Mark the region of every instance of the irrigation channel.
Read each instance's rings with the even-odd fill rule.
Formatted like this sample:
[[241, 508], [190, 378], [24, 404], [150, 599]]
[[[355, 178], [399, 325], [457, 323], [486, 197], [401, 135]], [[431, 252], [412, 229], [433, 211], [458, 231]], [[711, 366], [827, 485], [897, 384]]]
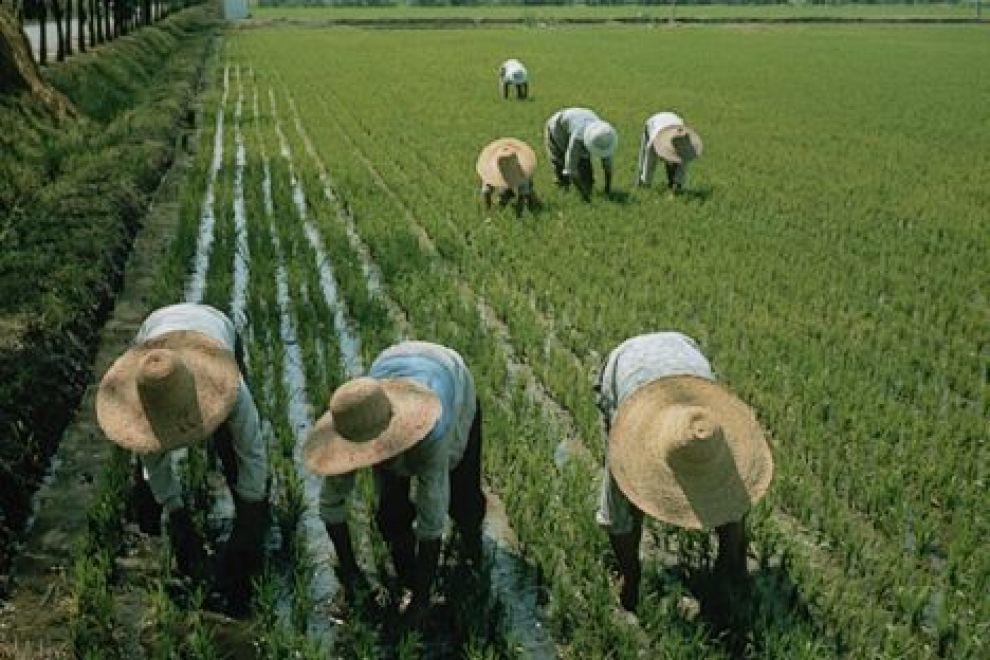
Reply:
[[[283, 415], [294, 437], [293, 459], [295, 475], [304, 485], [303, 510], [297, 525], [311, 572], [306, 601], [313, 605], [306, 628], [310, 636], [329, 649], [334, 644], [336, 624], [346, 623], [329, 614], [329, 603], [340, 590], [333, 571], [334, 552], [317, 510], [322, 479], [304, 471], [299, 451], [314, 420], [314, 392], [327, 391], [309, 377], [299, 310], [315, 305], [314, 294], [321, 297], [319, 305], [332, 313], [333, 341], [317, 341], [315, 353], [317, 371], [339, 371], [345, 379], [365, 373], [361, 341], [342, 295], [322, 232], [311, 216], [303, 181], [297, 175], [293, 152], [282, 125], [274, 89], [268, 89], [268, 102], [281, 168], [273, 168], [260, 118], [257, 86], [252, 69], [242, 76], [242, 66], [227, 64], [223, 70], [223, 90], [216, 113], [212, 154], [201, 209], [193, 267], [186, 286], [186, 300], [195, 302], [205, 299], [217, 260], [210, 258], [218, 230], [216, 180], [224, 168], [225, 117], [232, 85], [237, 87], [233, 114], [234, 162], [231, 200], [234, 240], [230, 310], [252, 361], [251, 377], [260, 408], [278, 416], [275, 377], [285, 394]], [[503, 617], [502, 626], [515, 648], [532, 657], [554, 657], [557, 651], [539, 615], [540, 591], [533, 568], [517, 556], [515, 538], [499, 497], [487, 488], [488, 509], [484, 525], [484, 544], [492, 565], [487, 573]], [[262, 169], [260, 185], [270, 252], [274, 262], [279, 351], [263, 345], [250, 313], [253, 282], [252, 256], [250, 247], [257, 238], [249, 235], [259, 220], [251, 217], [245, 198], [245, 171], [251, 142], [256, 143]], [[320, 174], [324, 199], [334, 205], [349, 246], [360, 264], [367, 289], [388, 311], [397, 339], [416, 335], [400, 305], [390, 296], [379, 269], [347, 209], [334, 192], [330, 175], [308, 136], [290, 97], [288, 102], [297, 134]], [[300, 258], [299, 245], [288, 245], [280, 238], [290, 217], [306, 238], [319, 293], [302, 280], [294, 288], [292, 270], [305, 268], [295, 260]], [[251, 82], [254, 140], [246, 140], [242, 127], [245, 79]], [[279, 609], [288, 618], [293, 608], [291, 567], [282, 567], [279, 579], [284, 588]], [[551, 402], [524, 365], [513, 358], [511, 366], [540, 398]], [[222, 488], [214, 488], [214, 517], [229, 518], [232, 510]], [[478, 308], [510, 352], [506, 328], [498, 327], [495, 315], [480, 300]], [[275, 500], [282, 499], [291, 475], [280, 474], [273, 460]], [[284, 200], [275, 193], [286, 183], [272, 178], [285, 169], [292, 211], [281, 207]], [[266, 422], [273, 454], [278, 452], [277, 428], [280, 419]], [[367, 519], [368, 501], [355, 503], [356, 515]], [[368, 538], [358, 538], [358, 548], [368, 549], [372, 542]], [[336, 355], [328, 355], [324, 345], [336, 347]], [[368, 568], [373, 581], [379, 581], [373, 566]]]

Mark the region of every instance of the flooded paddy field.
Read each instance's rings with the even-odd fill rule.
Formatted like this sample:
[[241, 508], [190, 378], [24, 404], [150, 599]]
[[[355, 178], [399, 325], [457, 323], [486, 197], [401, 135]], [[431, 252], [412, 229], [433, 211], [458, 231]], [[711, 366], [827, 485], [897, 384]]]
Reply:
[[[260, 657], [885, 657], [982, 656], [987, 645], [986, 473], [988, 230], [982, 169], [990, 137], [974, 127], [990, 85], [972, 63], [988, 53], [982, 27], [801, 27], [755, 29], [529, 28], [457, 31], [257, 28], [227, 32], [209, 70], [196, 151], [177, 203], [178, 222], [147, 304], [201, 300], [231, 314], [244, 338], [251, 380], [270, 444], [274, 512], [267, 570], [252, 623], [221, 619], [169, 574], [167, 549], [126, 527], [95, 517], [119, 538], [89, 563], [79, 558], [65, 574], [59, 607], [88, 616], [62, 643], [180, 653], [250, 648]], [[301, 466], [299, 444], [339, 383], [364, 372], [377, 352], [406, 337], [455, 347], [472, 369], [484, 411], [485, 564], [467, 572], [453, 553], [443, 556], [430, 626], [403, 636], [388, 591], [395, 579], [382, 539], [371, 525], [374, 495], [368, 475], [359, 475], [350, 517], [360, 563], [378, 589], [375, 598], [348, 605], [333, 570], [337, 560], [318, 514], [319, 481]], [[592, 384], [604, 356], [627, 336], [669, 328], [697, 337], [720, 377], [754, 405], [771, 435], [776, 466], [770, 493], [749, 515], [751, 588], [723, 618], [704, 607], [712, 590], [713, 537], [651, 523], [643, 540], [644, 594], [638, 618], [620, 613], [608, 539], [593, 519], [605, 446]], [[591, 107], [619, 129], [614, 194], [585, 203], [555, 184], [541, 141], [546, 117], [570, 104]], [[679, 198], [632, 186], [643, 119], [665, 108], [679, 111], [705, 137], [705, 151]], [[474, 161], [485, 143], [504, 134], [524, 139], [537, 149], [540, 211], [522, 216], [480, 207]], [[497, 65], [510, 55], [525, 60], [533, 75], [530, 101], [502, 101], [494, 91]], [[122, 458], [99, 482], [100, 502], [122, 508], [121, 478], [130, 468]], [[186, 463], [194, 498], [218, 500], [195, 476], [210, 471], [209, 452], [191, 451]], [[206, 525], [219, 543], [230, 509], [219, 505]]]

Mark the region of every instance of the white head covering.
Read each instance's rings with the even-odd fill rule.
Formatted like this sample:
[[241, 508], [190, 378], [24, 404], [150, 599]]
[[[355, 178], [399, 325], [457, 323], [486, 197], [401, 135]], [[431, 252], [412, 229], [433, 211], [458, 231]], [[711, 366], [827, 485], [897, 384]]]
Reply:
[[586, 147], [592, 156], [599, 158], [606, 158], [612, 156], [616, 149], [618, 141], [617, 133], [612, 125], [602, 120], [598, 120], [590, 123], [586, 127], [583, 134], [583, 140]]

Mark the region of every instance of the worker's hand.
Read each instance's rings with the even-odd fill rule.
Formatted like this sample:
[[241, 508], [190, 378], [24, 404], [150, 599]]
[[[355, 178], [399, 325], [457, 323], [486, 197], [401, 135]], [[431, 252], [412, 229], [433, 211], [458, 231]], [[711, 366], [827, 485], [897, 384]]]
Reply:
[[428, 596], [424, 598], [415, 596], [406, 604], [404, 610], [401, 611], [401, 626], [406, 630], [421, 630], [424, 626], [426, 622], [429, 609], [429, 600]]

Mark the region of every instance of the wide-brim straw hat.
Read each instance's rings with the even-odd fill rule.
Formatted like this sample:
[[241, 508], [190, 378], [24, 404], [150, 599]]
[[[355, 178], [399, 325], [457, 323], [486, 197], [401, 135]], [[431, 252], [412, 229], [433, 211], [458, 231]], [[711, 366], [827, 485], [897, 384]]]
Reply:
[[128, 350], [114, 362], [102, 379], [96, 395], [97, 420], [109, 440], [129, 450], [141, 453], [167, 451], [205, 440], [227, 419], [236, 401], [240, 380], [240, 373], [233, 354], [224, 344], [200, 332], [179, 330], [162, 334]]
[[727, 390], [713, 381], [691, 376], [673, 376], [651, 382], [634, 392], [620, 406], [609, 435], [608, 459], [610, 469], [621, 491], [642, 511], [662, 521], [690, 529], [710, 528], [739, 520], [766, 492], [772, 477], [773, 463], [769, 445], [752, 409]]
[[616, 131], [612, 125], [605, 121], [599, 120], [588, 124], [583, 133], [583, 138], [585, 146], [593, 157], [602, 158], [606, 158], [611, 156], [616, 152], [618, 141], [618, 136]]
[[658, 156], [669, 162], [675, 163], [688, 162], [701, 156], [703, 149], [703, 143], [697, 132], [689, 126], [683, 125], [669, 126], [659, 131], [652, 143], [653, 148]]
[[478, 157], [476, 168], [478, 174], [484, 184], [499, 188], [509, 188], [516, 190], [521, 185], [532, 178], [537, 164], [537, 158], [534, 150], [526, 143], [518, 139], [509, 137], [497, 139], [485, 146]]
[[439, 397], [428, 388], [412, 380], [402, 378], [378, 379], [364, 377], [350, 380], [336, 390], [330, 400], [329, 410], [316, 422], [307, 439], [304, 449], [304, 463], [311, 472], [322, 475], [339, 475], [382, 462], [407, 450], [423, 439], [433, 428], [440, 416], [442, 407]]

